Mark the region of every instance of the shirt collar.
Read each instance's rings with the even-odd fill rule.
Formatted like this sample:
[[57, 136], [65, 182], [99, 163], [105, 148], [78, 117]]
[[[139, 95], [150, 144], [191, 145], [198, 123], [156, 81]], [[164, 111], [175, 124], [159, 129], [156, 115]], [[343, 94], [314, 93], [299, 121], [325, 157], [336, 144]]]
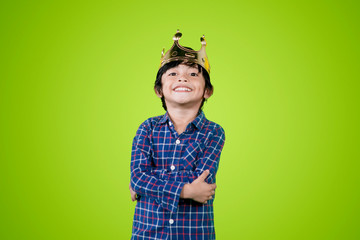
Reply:
[[201, 110], [199, 110], [199, 112], [197, 116], [192, 122], [192, 123], [197, 129], [201, 129], [204, 124], [206, 119], [205, 116], [204, 112]]
[[167, 110], [166, 113], [160, 118], [159, 123], [161, 124], [165, 123], [169, 118]]
[[[204, 124], [206, 119], [205, 116], [204, 112], [201, 110], [199, 110], [197, 117], [191, 122], [197, 129], [201, 129]], [[167, 110], [166, 112], [161, 118], [159, 121], [160, 125], [161, 124], [165, 123], [170, 120], [170, 118]]]

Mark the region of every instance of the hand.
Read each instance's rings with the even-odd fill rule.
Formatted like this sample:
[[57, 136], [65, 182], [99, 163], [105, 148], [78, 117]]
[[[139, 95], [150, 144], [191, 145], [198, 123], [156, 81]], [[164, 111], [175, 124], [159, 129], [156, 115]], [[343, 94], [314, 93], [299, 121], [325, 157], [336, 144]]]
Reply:
[[190, 184], [185, 184], [183, 189], [180, 195], [180, 197], [185, 198], [190, 198], [198, 202], [203, 203], [207, 203], [207, 199], [208, 200], [212, 199], [213, 195], [215, 194], [216, 184], [209, 184], [205, 182], [206, 177], [209, 175], [209, 170], [206, 170], [195, 180]]
[[130, 182], [129, 187], [131, 196], [131, 200], [134, 201], [136, 200], [136, 192], [132, 189], [131, 184]]

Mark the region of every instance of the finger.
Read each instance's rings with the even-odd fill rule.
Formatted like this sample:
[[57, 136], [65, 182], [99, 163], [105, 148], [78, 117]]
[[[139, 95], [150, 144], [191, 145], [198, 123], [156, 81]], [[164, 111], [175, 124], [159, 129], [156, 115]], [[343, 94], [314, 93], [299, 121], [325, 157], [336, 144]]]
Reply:
[[209, 196], [209, 200], [213, 198], [212, 196]]
[[197, 178], [204, 181], [209, 174], [209, 170], [206, 170]]
[[137, 198], [137, 194], [134, 192], [134, 193], [132, 196], [134, 202]]

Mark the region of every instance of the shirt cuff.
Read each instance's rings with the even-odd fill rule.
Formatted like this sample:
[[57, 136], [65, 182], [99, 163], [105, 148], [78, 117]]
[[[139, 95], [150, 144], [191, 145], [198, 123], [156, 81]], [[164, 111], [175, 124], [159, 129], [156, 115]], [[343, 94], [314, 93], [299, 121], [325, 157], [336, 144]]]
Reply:
[[176, 212], [177, 210], [180, 198], [180, 194], [182, 190], [185, 183], [181, 182], [171, 181], [166, 181], [162, 193], [162, 197], [161, 199], [162, 203], [161, 205], [166, 209], [172, 212]]

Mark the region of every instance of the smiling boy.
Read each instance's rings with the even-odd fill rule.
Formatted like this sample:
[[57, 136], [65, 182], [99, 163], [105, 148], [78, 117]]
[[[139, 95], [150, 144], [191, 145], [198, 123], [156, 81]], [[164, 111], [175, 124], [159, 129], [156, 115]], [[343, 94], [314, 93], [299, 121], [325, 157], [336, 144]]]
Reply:
[[132, 148], [130, 189], [132, 200], [137, 200], [133, 222], [131, 239], [192, 239], [215, 239], [213, 204], [215, 194], [216, 182], [215, 178], [219, 164], [220, 156], [225, 140], [225, 134], [223, 128], [219, 125], [206, 119], [202, 107], [205, 101], [212, 95], [213, 91], [209, 76], [210, 68], [205, 50], [206, 44], [205, 38], [201, 37], [202, 47], [198, 52], [182, 46], [178, 42], [182, 34], [178, 30], [173, 39], [174, 43], [171, 49], [164, 55], [163, 51], [160, 65], [154, 87], [156, 95], [160, 98], [166, 113], [160, 116], [149, 118], [140, 125], [134, 138]]

